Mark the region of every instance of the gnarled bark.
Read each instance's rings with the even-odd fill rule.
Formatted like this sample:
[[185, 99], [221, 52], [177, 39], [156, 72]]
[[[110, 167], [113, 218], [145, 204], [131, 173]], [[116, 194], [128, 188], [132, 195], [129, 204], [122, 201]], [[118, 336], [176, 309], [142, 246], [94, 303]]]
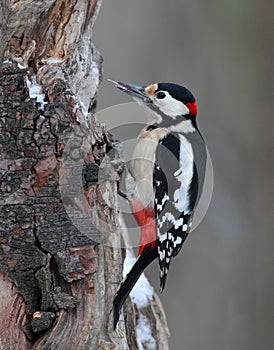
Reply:
[[[112, 142], [111, 136], [96, 120], [92, 114], [101, 75], [101, 56], [91, 41], [92, 28], [100, 6], [101, 0], [79, 0], [9, 1], [1, 1], [0, 21], [2, 32], [0, 54], [1, 60], [0, 83], [0, 169], [1, 173], [0, 224], [0, 329], [0, 347], [6, 349], [137, 349], [136, 334], [136, 322], [141, 312], [148, 318], [157, 349], [167, 349], [167, 330], [163, 312], [157, 297], [141, 311], [130, 300], [126, 305], [126, 323], [120, 322], [116, 332], [112, 332], [112, 320], [109, 316], [113, 296], [121, 280], [123, 250], [117, 248], [120, 237], [119, 232], [116, 187], [119, 177], [116, 169], [109, 165], [111, 158], [120, 156], [113, 151], [111, 156], [106, 152]], [[99, 167], [101, 179], [99, 184], [98, 179]], [[104, 242], [116, 242], [113, 246]]]

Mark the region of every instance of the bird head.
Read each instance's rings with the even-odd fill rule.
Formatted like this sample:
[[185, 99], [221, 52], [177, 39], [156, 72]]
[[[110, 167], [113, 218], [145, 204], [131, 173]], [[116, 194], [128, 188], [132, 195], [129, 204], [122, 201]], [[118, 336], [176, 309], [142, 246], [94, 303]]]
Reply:
[[136, 100], [142, 102], [150, 109], [164, 120], [168, 118], [174, 120], [183, 117], [187, 119], [195, 119], [197, 112], [197, 107], [195, 99], [192, 93], [185, 87], [172, 83], [154, 83], [144, 87], [122, 82], [117, 82], [109, 80], [115, 84], [117, 88], [130, 95]]

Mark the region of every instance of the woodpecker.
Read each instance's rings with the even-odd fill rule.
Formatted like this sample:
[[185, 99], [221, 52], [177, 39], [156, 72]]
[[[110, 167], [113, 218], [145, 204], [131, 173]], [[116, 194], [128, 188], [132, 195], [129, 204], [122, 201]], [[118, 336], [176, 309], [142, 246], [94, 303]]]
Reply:
[[206, 164], [206, 145], [196, 122], [197, 110], [196, 101], [192, 93], [185, 87], [172, 83], [154, 83], [144, 87], [127, 83], [111, 81], [121, 90], [143, 104], [149, 116], [148, 123], [139, 134], [133, 154], [132, 160], [129, 165], [126, 176], [126, 194], [132, 213], [141, 231], [138, 258], [114, 297], [113, 305], [114, 325], [115, 330], [119, 317], [120, 311], [127, 297], [143, 271], [153, 260], [158, 259], [160, 274], [160, 292], [162, 292], [165, 286], [171, 260], [178, 254], [190, 230], [195, 209], [201, 195], [204, 183]]

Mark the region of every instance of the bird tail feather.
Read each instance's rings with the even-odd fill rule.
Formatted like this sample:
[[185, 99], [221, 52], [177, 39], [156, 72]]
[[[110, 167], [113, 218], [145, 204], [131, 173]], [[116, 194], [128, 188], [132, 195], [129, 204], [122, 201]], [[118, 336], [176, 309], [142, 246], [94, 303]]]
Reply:
[[114, 323], [113, 327], [115, 331], [115, 329], [119, 319], [120, 311], [124, 303], [140, 276], [144, 270], [157, 256], [157, 249], [156, 245], [152, 250], [149, 246], [144, 248], [141, 254], [138, 258], [123, 282], [122, 283], [114, 298], [113, 305], [113, 311]]

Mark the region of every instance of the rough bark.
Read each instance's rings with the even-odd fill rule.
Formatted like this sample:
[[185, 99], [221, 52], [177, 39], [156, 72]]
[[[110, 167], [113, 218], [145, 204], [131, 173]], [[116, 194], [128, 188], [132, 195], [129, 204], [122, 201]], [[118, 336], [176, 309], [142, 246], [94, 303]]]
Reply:
[[[1, 62], [0, 81], [0, 255], [0, 349], [137, 349], [136, 334], [136, 322], [141, 312], [147, 316], [158, 349], [168, 349], [167, 340], [168, 332], [163, 311], [157, 297], [141, 311], [129, 300], [126, 305], [126, 322], [120, 322], [116, 332], [112, 332], [112, 320], [109, 316], [113, 296], [121, 280], [123, 250], [119, 249], [119, 232], [116, 188], [118, 179], [119, 158], [117, 152], [106, 153], [111, 147], [111, 137], [92, 115], [101, 74], [102, 58], [91, 41], [92, 29], [102, 0], [69, 0], [23, 1], [1, 1], [0, 17], [1, 31], [0, 58]], [[97, 178], [100, 168], [100, 184]], [[144, 349], [150, 348], [144, 343]]]

